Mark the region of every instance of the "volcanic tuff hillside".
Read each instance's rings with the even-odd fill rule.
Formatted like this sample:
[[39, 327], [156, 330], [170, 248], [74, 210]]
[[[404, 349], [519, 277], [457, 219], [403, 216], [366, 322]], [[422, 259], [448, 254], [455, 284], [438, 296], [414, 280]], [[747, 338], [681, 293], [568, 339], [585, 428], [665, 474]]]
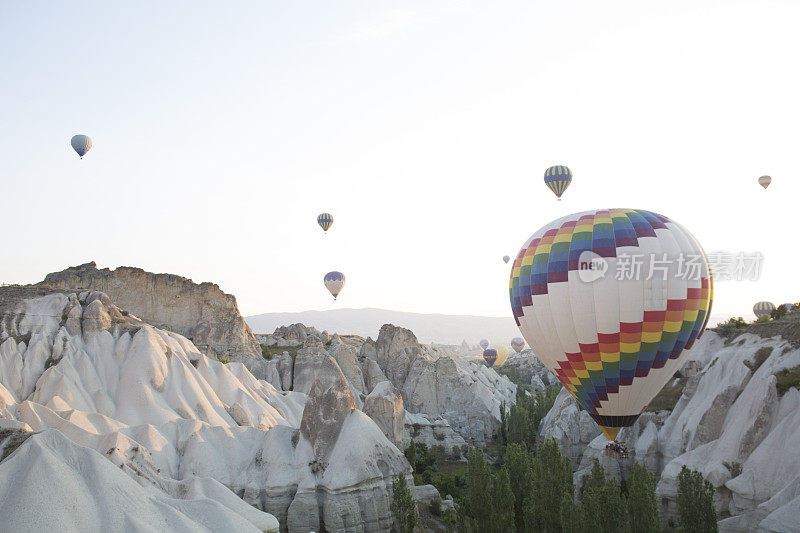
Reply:
[[[171, 525], [202, 519], [205, 525], [237, 525], [244, 519], [260, 530], [274, 529], [276, 516], [286, 531], [318, 530], [322, 520], [329, 531], [382, 530], [390, 526], [389, 495], [393, 478], [411, 472], [401, 452], [389, 442], [373, 420], [356, 408], [341, 372], [325, 388], [318, 383], [308, 393], [278, 391], [268, 383], [256, 380], [242, 364], [233, 362], [226, 365], [206, 357], [186, 337], [154, 327], [117, 308], [103, 292], [50, 293], [20, 300], [10, 307], [2, 287], [0, 294], [7, 310], [0, 319], [0, 428], [39, 431], [56, 428], [73, 442], [95, 451], [81, 451], [77, 459], [70, 444], [55, 437], [27, 439], [0, 464], [0, 479], [15, 480], [23, 471], [32, 447], [46, 449], [54, 471], [64, 472], [64, 482], [86, 470], [100, 476], [94, 481], [82, 480], [80, 496], [100, 510], [109, 504], [110, 518], [99, 512], [74, 523], [99, 531], [106, 525], [126, 522], [125, 509], [103, 502], [104, 493], [127, 492], [126, 483], [96, 461], [110, 461], [145, 488], [149, 498], [166, 499], [184, 517], [164, 518], [162, 504], [142, 512], [154, 514], [141, 519]], [[13, 498], [0, 502], [0, 523], [19, 523], [18, 513], [36, 510], [47, 490], [30, 490], [28, 502]], [[216, 522], [205, 520], [190, 499], [204, 496], [215, 501], [204, 504]], [[48, 519], [72, 523], [70, 509], [53, 506]], [[30, 477], [26, 481], [32, 488], [49, 480]], [[35, 519], [19, 530], [35, 530]], [[242, 500], [269, 514], [241, 505]]]
[[[154, 326], [116, 305], [103, 291], [73, 291], [40, 286], [0, 287], [0, 484], [17, 489], [0, 496], [0, 523], [13, 524], [16, 531], [61, 529], [104, 530], [138, 526], [162, 530], [272, 530], [280, 524], [281, 531], [385, 531], [393, 524], [389, 506], [393, 478], [410, 475], [410, 467], [399, 448], [407, 445], [413, 432], [418, 440], [446, 447], [455, 456], [467, 449], [465, 438], [481, 444], [498, 426], [500, 401], [513, 401], [515, 386], [494, 371], [476, 363], [453, 360], [449, 354], [420, 345], [410, 331], [390, 326], [383, 328], [377, 342], [328, 335], [300, 325], [280, 329], [271, 342], [276, 357], [263, 365], [270, 382], [258, 380], [239, 362], [222, 363], [206, 356], [183, 335]], [[75, 518], [73, 505], [50, 505], [51, 496], [71, 492], [83, 509], [94, 509]]]

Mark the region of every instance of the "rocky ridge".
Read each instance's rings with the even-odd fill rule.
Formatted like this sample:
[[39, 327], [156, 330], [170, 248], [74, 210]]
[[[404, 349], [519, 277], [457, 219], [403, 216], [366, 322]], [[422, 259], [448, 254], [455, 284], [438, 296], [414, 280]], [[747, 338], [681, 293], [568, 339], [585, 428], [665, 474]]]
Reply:
[[[391, 527], [391, 482], [399, 475], [410, 477], [410, 465], [371, 418], [361, 411], [345, 374], [332, 372], [309, 380], [308, 393], [280, 390], [256, 378], [239, 362], [222, 363], [208, 357], [184, 336], [154, 326], [118, 308], [106, 294], [98, 291], [31, 293], [11, 298], [0, 288], [4, 311], [0, 319], [0, 449], [0, 479], [12, 483], [26, 467], [32, 449], [50, 449], [54, 471], [64, 471], [65, 480], [78, 474], [65, 461], [74, 443], [82, 447], [80, 463], [92, 469], [124, 474], [124, 478], [102, 474], [95, 485], [133, 494], [126, 486], [131, 479], [148, 493], [155, 506], [143, 508], [141, 520], [158, 520], [184, 530], [198, 529], [187, 524], [200, 520], [211, 529], [272, 530], [278, 522], [282, 531], [383, 531]], [[8, 498], [0, 508], [0, 523], [11, 523], [23, 504]], [[80, 523], [90, 530], [112, 525], [96, 513]], [[47, 490], [31, 491], [25, 508], [33, 508]], [[184, 517], [159, 517], [167, 508], [156, 502], [164, 500]], [[66, 509], [51, 513], [54, 518], [70, 523]], [[124, 511], [114, 511], [107, 520], [126, 520]], [[102, 505], [102, 495], [91, 490], [87, 497]], [[27, 439], [11, 436], [38, 432]], [[198, 498], [209, 498], [211, 502], [193, 502]]]
[[209, 357], [242, 362], [258, 376], [262, 361], [259, 345], [250, 329], [241, 316], [234, 296], [223, 292], [216, 284], [206, 282], [198, 284], [189, 279], [171, 274], [154, 274], [138, 268], [124, 267], [98, 269], [94, 261], [57, 272], [48, 274], [38, 286], [49, 289], [99, 291], [105, 293], [117, 306], [150, 324], [183, 335]]
[[[516, 386], [507, 379], [479, 362], [467, 360], [453, 352], [420, 344], [411, 331], [388, 324], [381, 328], [377, 340], [340, 336], [296, 324], [280, 328], [264, 339], [270, 349], [278, 353], [265, 367], [265, 379], [281, 390], [305, 391], [312, 380], [340, 372], [344, 375], [359, 407], [371, 414], [390, 440], [406, 445], [412, 438], [430, 445], [441, 445], [450, 453], [454, 447], [460, 449], [469, 442], [476, 445], [483, 445], [499, 427], [501, 403], [512, 404], [516, 399]], [[400, 439], [399, 420], [403, 420], [405, 434]]]

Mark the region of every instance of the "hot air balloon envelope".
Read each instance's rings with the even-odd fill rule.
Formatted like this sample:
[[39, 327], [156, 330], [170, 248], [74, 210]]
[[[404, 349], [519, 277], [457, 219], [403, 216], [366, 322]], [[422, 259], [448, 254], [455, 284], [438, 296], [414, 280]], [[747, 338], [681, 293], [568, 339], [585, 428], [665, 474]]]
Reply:
[[336, 300], [336, 298], [344, 286], [345, 284], [345, 276], [341, 272], [335, 271], [327, 273], [324, 277], [324, 283], [326, 287]]
[[765, 189], [771, 184], [772, 178], [766, 175], [759, 178], [758, 179], [758, 183]]
[[525, 345], [525, 340], [520, 337], [516, 337], [511, 340], [511, 345], [513, 349], [514, 349], [516, 353], [519, 353], [524, 349]]
[[572, 173], [568, 167], [561, 165], [555, 165], [557, 166], [552, 166], [547, 169], [544, 176], [544, 181], [547, 186], [559, 199], [570, 184], [572, 180]]
[[325, 232], [329, 229], [333, 222], [333, 218], [331, 214], [327, 213], [323, 213], [318, 216], [317, 221], [320, 226]]
[[[696, 239], [684, 228], [668, 218], [649, 211], [630, 209], [607, 209], [576, 213], [554, 221], [535, 232], [525, 243], [515, 258], [510, 278], [510, 298], [513, 314], [523, 336], [536, 355], [573, 395], [612, 441], [621, 427], [632, 425], [652, 399], [682, 365], [695, 341], [701, 336], [707, 322], [712, 302], [712, 280], [705, 254]], [[691, 272], [684, 271], [688, 260], [700, 266]]]
[[504, 263], [508, 263], [510, 259], [510, 256], [506, 255], [502, 258], [504, 262]]
[[489, 341], [486, 339], [482, 339], [479, 343], [480, 347], [485, 350], [486, 349], [487, 349], [489, 345]]
[[81, 158], [91, 149], [92, 145], [91, 139], [87, 136], [82, 134], [78, 134], [71, 138], [71, 144], [72, 148], [76, 151]]
[[755, 304], [753, 308], [753, 313], [759, 318], [770, 315], [775, 308], [774, 304], [768, 301], [760, 301]]
[[509, 353], [507, 347], [502, 345], [496, 345], [498, 346], [493, 346], [489, 349], [496, 351], [496, 359], [493, 366], [497, 368], [501, 367], [507, 360]]
[[490, 367], [494, 365], [498, 355], [496, 350], [492, 349], [485, 349], [483, 353], [483, 357], [486, 362]]

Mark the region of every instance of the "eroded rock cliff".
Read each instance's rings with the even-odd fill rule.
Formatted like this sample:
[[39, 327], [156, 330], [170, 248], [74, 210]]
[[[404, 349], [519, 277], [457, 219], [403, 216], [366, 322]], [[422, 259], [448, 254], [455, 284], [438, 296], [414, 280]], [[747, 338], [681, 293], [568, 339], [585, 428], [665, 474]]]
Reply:
[[120, 308], [150, 324], [183, 335], [208, 356], [213, 358], [239, 361], [254, 369], [261, 365], [261, 350], [253, 334], [241, 316], [234, 296], [223, 292], [215, 283], [195, 283], [189, 279], [171, 274], [154, 274], [138, 268], [126, 267], [98, 269], [96, 263], [91, 262], [47, 275], [39, 285], [46, 288], [69, 290], [87, 290], [103, 292]]

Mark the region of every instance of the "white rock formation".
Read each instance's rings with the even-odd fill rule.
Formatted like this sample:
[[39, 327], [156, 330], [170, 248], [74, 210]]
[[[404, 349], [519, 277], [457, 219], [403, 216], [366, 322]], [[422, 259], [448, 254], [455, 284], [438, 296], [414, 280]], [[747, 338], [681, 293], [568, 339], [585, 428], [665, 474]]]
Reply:
[[56, 531], [82, 533], [88, 531], [229, 531], [278, 532], [279, 525], [275, 517], [253, 508], [214, 480], [197, 478], [175, 483], [183, 497], [178, 498], [157, 486], [146, 482], [137, 482], [98, 452], [76, 444], [57, 431], [49, 429], [28, 438], [8, 457], [0, 463], [0, 522], [4, 531], [27, 532]]
[[366, 398], [364, 402], [364, 412], [372, 418], [387, 438], [399, 448], [406, 449], [403, 445], [406, 434], [404, 422], [406, 414], [402, 397], [389, 380], [385, 380], [377, 384]]
[[539, 438], [543, 440], [554, 438], [558, 443], [563, 454], [569, 457], [575, 467], [579, 465], [587, 446], [602, 432], [586, 411], [580, 409], [577, 403], [567, 389], [562, 388], [557, 396], [553, 406], [540, 423], [539, 430]]
[[[54, 429], [104, 461], [115, 472], [125, 473], [148, 492], [176, 500], [163, 504], [153, 497], [148, 500], [164, 514], [183, 512], [188, 518], [161, 518], [161, 529], [196, 530], [191, 521], [199, 521], [214, 530], [248, 530], [244, 520], [263, 530], [273, 526], [275, 516], [284, 531], [308, 531], [311, 525], [331, 531], [384, 531], [391, 525], [389, 506], [392, 479], [411, 472], [406, 460], [369, 417], [355, 408], [359, 405], [335, 360], [323, 350], [321, 371], [314, 377], [310, 368], [301, 371], [300, 384], [312, 394], [281, 390], [255, 377], [239, 362], [224, 364], [204, 356], [186, 337], [151, 326], [133, 316], [123, 314], [102, 292], [35, 294], [29, 289], [11, 299], [0, 287], [0, 429], [0, 449], [6, 449], [7, 438], [1, 436], [16, 426], [38, 432]], [[0, 523], [6, 524], [10, 511], [19, 512], [23, 501], [9, 498], [0, 510]], [[15, 454], [0, 463], [0, 476], [18, 476], [19, 468], [8, 462]], [[110, 505], [99, 492], [89, 509]], [[113, 527], [92, 527], [89, 520], [84, 530], [120, 529]], [[197, 497], [213, 500], [200, 506]], [[285, 364], [291, 381], [291, 365]], [[148, 517], [156, 511], [142, 510]], [[303, 348], [310, 353], [320, 348]]]
[[[383, 372], [401, 392], [406, 411], [442, 418], [465, 439], [477, 445], [489, 440], [499, 426], [500, 406], [504, 400], [508, 406], [516, 401], [516, 386], [504, 376], [485, 366], [439, 349], [423, 349], [410, 331], [387, 324], [382, 327], [375, 345], [375, 359]], [[372, 354], [372, 346], [366, 343], [360, 348], [367, 358]]]

